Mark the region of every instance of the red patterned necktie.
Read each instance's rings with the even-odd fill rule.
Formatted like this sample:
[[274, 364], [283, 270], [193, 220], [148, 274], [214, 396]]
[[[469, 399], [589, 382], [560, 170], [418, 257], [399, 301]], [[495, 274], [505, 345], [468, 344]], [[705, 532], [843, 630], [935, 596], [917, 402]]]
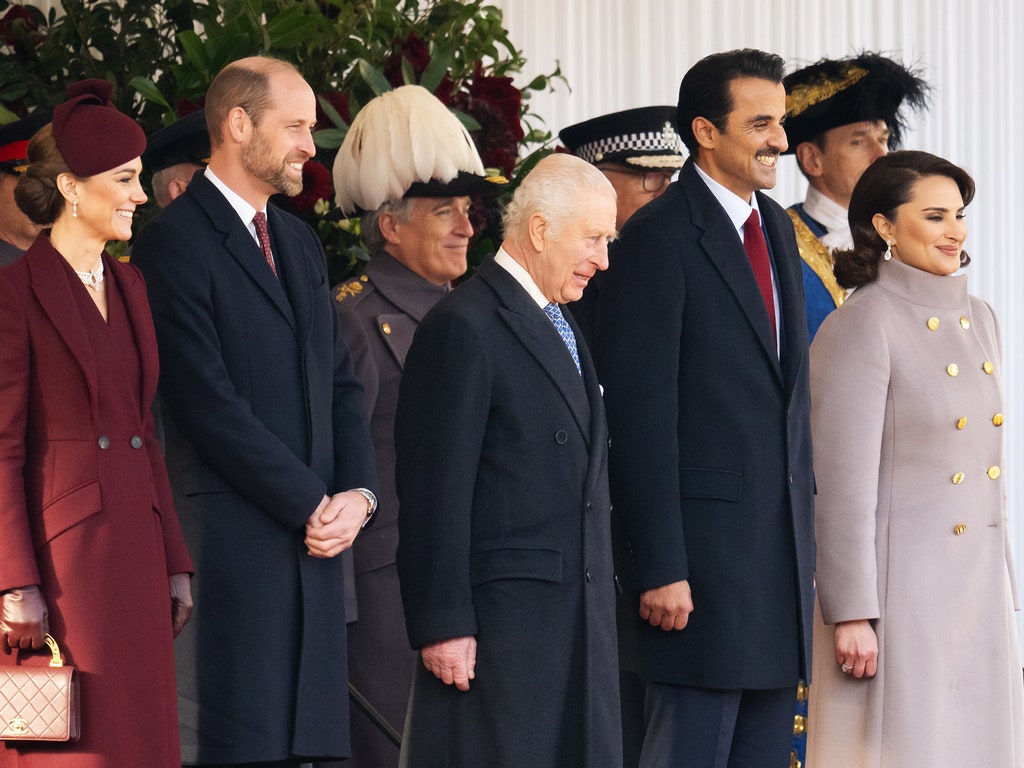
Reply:
[[271, 270], [276, 278], [277, 272], [275, 263], [271, 248], [266, 216], [264, 212], [258, 211], [255, 215], [253, 221], [256, 231], [260, 248]]
[[751, 265], [771, 322], [773, 336], [777, 339], [777, 334], [774, 297], [773, 292], [770, 262], [767, 246], [761, 227], [757, 210], [752, 210], [744, 225], [744, 233], [743, 244]]

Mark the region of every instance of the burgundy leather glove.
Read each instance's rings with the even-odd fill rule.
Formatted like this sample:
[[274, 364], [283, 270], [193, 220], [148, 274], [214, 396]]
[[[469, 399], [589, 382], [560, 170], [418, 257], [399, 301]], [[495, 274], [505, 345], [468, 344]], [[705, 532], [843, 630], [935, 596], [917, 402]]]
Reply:
[[173, 637], [177, 637], [191, 618], [193, 607], [190, 585], [191, 576], [187, 573], [178, 573], [168, 577], [170, 596]]
[[0, 594], [0, 635], [3, 639], [0, 643], [5, 654], [10, 654], [12, 649], [39, 649], [45, 645], [44, 635], [49, 632], [47, 608], [39, 586], [32, 585], [13, 589]]

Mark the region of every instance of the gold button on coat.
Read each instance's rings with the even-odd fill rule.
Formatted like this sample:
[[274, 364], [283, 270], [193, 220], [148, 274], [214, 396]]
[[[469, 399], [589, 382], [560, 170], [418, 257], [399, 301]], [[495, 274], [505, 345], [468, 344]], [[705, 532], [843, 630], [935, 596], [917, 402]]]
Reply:
[[390, 335], [392, 331], [391, 327], [389, 323], [386, 322], [381, 325], [382, 330], [385, 335]]
[[987, 473], [988, 477], [994, 480], [1000, 476], [1001, 472], [998, 466], [993, 465], [988, 468]]
[[953, 484], [959, 485], [963, 482], [965, 478], [965, 474], [962, 472], [957, 472], [951, 477]]
[[950, 377], [954, 377], [958, 376], [959, 370], [957, 364], [951, 362], [946, 369], [947, 373]]
[[962, 535], [966, 531], [967, 527], [965, 523], [961, 523], [954, 526], [953, 533], [958, 536]]
[[966, 316], [962, 316], [959, 318], [959, 322], [962, 328], [966, 330], [970, 327], [970, 320]]
[[1004, 422], [1004, 415], [1001, 413], [997, 413], [993, 415], [992, 420], [993, 425], [997, 427], [1002, 426]]
[[989, 361], [984, 362], [982, 367], [985, 373], [989, 375], [993, 373], [994, 369], [994, 365]]
[[927, 326], [932, 332], [938, 329], [940, 325], [940, 321], [938, 317], [933, 316], [928, 319]]
[[967, 423], [967, 417], [961, 417], [956, 423], [956, 427], [958, 430], [962, 430], [966, 427]]

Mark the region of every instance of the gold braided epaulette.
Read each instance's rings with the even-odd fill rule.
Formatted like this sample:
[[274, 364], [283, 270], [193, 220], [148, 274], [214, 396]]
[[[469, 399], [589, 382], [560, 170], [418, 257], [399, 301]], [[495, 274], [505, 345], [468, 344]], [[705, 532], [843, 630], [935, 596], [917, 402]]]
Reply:
[[359, 295], [364, 289], [363, 283], [367, 282], [368, 277], [364, 274], [358, 278], [338, 285], [335, 289], [334, 297], [335, 301], [341, 302], [349, 297]]

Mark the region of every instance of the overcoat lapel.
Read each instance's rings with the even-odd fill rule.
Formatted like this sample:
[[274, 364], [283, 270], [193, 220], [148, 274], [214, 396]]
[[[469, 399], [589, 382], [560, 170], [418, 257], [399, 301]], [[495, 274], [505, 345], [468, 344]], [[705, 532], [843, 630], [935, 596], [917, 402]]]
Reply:
[[269, 269], [259, 247], [231, 205], [208, 179], [198, 172], [185, 193], [195, 195], [200, 207], [209, 218], [214, 229], [224, 237], [224, 249], [235, 259], [248, 275], [260, 288], [295, 330], [295, 322], [291, 307], [279, 281]]
[[272, 206], [268, 206], [268, 221], [277, 267], [284, 277], [283, 283], [289, 300], [291, 313], [289, 317], [293, 318], [300, 349], [305, 347], [311, 330], [313, 303], [312, 291], [314, 286], [323, 281], [316, 275], [309, 274], [310, 265], [315, 264], [317, 259], [323, 261], [324, 257], [318, 253], [315, 258], [300, 258], [294, 250], [306, 248], [305, 238], [288, 238], [282, 236], [288, 227], [279, 211]]
[[689, 160], [680, 177], [685, 196], [690, 200], [693, 224], [703, 231], [698, 241], [704, 253], [723, 278], [725, 285], [734, 296], [744, 315], [758, 339], [767, 359], [781, 382], [782, 375], [776, 343], [771, 331], [772, 324], [742, 243], [732, 223], [693, 166], [693, 161]]
[[140, 359], [141, 377], [140, 420], [145, 423], [149, 406], [156, 392], [159, 367], [158, 350], [154, 342], [155, 334], [151, 313], [148, 303], [144, 283], [135, 271], [118, 263], [112, 258], [105, 255], [107, 266], [107, 273], [118, 288], [123, 298]]
[[[801, 262], [796, 251], [788, 257], [786, 244], [790, 238], [795, 239], [788, 216], [783, 220], [773, 215], [764, 215], [763, 227], [776, 257], [773, 262], [777, 279], [781, 306], [782, 322], [781, 332], [782, 368], [786, 394], [791, 395], [794, 390], [801, 366], [807, 364], [806, 317], [803, 290], [803, 278]], [[769, 204], [765, 195], [758, 193], [761, 210], [767, 212]]]
[[96, 379], [97, 373], [95, 358], [84, 327], [75, 308], [76, 304], [61, 261], [63, 257], [52, 246], [48, 238], [38, 238], [24, 256], [31, 276], [32, 289], [43, 310], [78, 362], [88, 386], [94, 421], [97, 417]]
[[556, 330], [550, 320], [511, 275], [489, 258], [477, 269], [477, 274], [488, 283], [497, 294], [503, 305], [498, 308], [498, 312], [512, 332], [546, 372], [568, 405], [579, 428], [589, 446], [591, 435], [591, 411], [582, 379]]
[[[590, 498], [595, 494], [596, 484], [604, 475], [603, 471], [608, 448], [607, 425], [603, 402], [603, 395], [594, 363], [586, 344], [578, 344], [581, 365], [591, 419], [588, 444], [590, 448], [589, 463], [585, 487], [585, 497]], [[581, 339], [581, 332], [571, 312], [565, 311], [566, 318], [578, 339]]]

